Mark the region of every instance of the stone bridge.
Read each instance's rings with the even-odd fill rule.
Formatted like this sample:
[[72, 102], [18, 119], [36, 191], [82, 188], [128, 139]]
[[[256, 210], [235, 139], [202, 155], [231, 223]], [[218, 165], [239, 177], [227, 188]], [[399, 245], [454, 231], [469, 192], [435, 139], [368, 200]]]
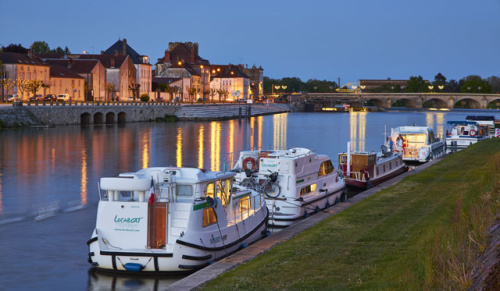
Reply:
[[288, 112], [291, 110], [288, 104], [254, 104], [226, 103], [222, 104], [206, 103], [185, 104], [159, 103], [108, 103], [102, 102], [92, 103], [36, 103], [31, 102], [20, 106], [0, 105], [0, 128], [2, 123], [8, 126], [16, 124], [35, 125], [52, 125], [109, 124], [131, 122], [152, 121], [170, 116], [175, 116], [180, 120], [206, 121], [223, 120]]
[[109, 124], [131, 122], [155, 120], [157, 118], [163, 118], [167, 115], [174, 115], [179, 106], [161, 103], [132, 104], [122, 103], [105, 103], [101, 102], [96, 104], [88, 103], [77, 103], [69, 105], [64, 103], [48, 104], [26, 104], [22, 107], [35, 116], [38, 120], [44, 124], [63, 125], [90, 124]]
[[487, 109], [489, 104], [495, 107], [500, 107], [500, 94], [483, 94], [461, 93], [304, 93], [302, 94], [290, 95], [292, 102], [307, 101], [313, 103], [320, 103], [326, 106], [332, 106], [339, 103], [347, 103], [355, 107], [361, 107], [367, 104], [368, 101], [374, 102], [379, 108], [390, 108], [396, 105], [397, 107], [420, 108], [428, 107], [441, 108], [446, 108], [451, 109], [457, 106], [462, 107], [466, 106], [472, 109]]

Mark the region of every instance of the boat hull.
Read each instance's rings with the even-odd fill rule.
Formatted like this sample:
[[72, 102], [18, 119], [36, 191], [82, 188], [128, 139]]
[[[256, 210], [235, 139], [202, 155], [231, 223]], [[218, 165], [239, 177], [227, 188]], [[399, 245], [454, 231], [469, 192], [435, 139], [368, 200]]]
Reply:
[[345, 186], [335, 190], [330, 193], [318, 196], [314, 198], [301, 201], [298, 199], [293, 198], [281, 199], [266, 199], [266, 205], [268, 206], [270, 214], [268, 224], [269, 227], [274, 228], [282, 228], [287, 227], [299, 220], [310, 216], [320, 211], [328, 208], [338, 203], [347, 199]]
[[359, 189], [367, 189], [380, 184], [393, 178], [407, 171], [408, 171], [408, 167], [404, 166], [396, 170], [387, 174], [373, 179], [369, 179], [368, 181], [362, 181], [350, 178], [345, 178], [346, 185], [350, 188]]
[[[255, 213], [253, 218], [246, 219], [244, 223], [239, 223], [211, 234], [188, 234], [177, 240], [172, 251], [147, 249], [123, 250], [113, 249], [105, 239], [99, 235], [99, 229], [94, 230], [92, 237], [87, 243], [89, 247], [89, 261], [98, 271], [122, 273], [143, 273], [156, 274], [169, 273], [174, 274], [191, 273], [207, 266], [212, 263], [225, 257], [253, 243], [267, 235], [267, 227], [266, 223], [269, 215], [267, 208], [263, 206], [262, 211]], [[243, 233], [246, 225], [255, 225], [256, 227]]]

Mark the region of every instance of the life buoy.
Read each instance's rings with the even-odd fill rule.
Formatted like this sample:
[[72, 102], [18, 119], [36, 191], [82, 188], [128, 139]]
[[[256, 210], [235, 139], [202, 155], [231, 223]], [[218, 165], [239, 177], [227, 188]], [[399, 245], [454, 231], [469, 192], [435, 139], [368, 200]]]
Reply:
[[469, 136], [475, 136], [477, 134], [475, 130], [470, 130], [469, 134], [471, 135]]
[[256, 168], [256, 160], [252, 157], [246, 157], [242, 162], [242, 167], [244, 170], [248, 169], [248, 166], [247, 166], [250, 161], [251, 164], [251, 170], [255, 170]]

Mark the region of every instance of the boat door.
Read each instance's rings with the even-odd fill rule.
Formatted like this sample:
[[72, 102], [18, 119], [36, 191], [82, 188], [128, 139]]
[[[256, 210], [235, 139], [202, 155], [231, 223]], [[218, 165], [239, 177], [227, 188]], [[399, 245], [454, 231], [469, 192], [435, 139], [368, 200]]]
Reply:
[[154, 249], [163, 249], [166, 245], [166, 241], [167, 217], [167, 202], [153, 202], [149, 207], [148, 232], [148, 247]]

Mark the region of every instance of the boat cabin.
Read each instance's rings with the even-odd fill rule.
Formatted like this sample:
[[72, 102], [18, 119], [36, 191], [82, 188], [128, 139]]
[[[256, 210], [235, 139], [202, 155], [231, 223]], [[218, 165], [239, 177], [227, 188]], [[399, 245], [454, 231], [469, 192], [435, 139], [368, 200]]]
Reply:
[[339, 164], [342, 171], [345, 177], [349, 177], [358, 180], [364, 180], [364, 176], [367, 175], [366, 178], [374, 176], [374, 167], [376, 163], [377, 159], [377, 153], [373, 152], [351, 152], [350, 155], [350, 164], [348, 165], [348, 153], [339, 153]]

